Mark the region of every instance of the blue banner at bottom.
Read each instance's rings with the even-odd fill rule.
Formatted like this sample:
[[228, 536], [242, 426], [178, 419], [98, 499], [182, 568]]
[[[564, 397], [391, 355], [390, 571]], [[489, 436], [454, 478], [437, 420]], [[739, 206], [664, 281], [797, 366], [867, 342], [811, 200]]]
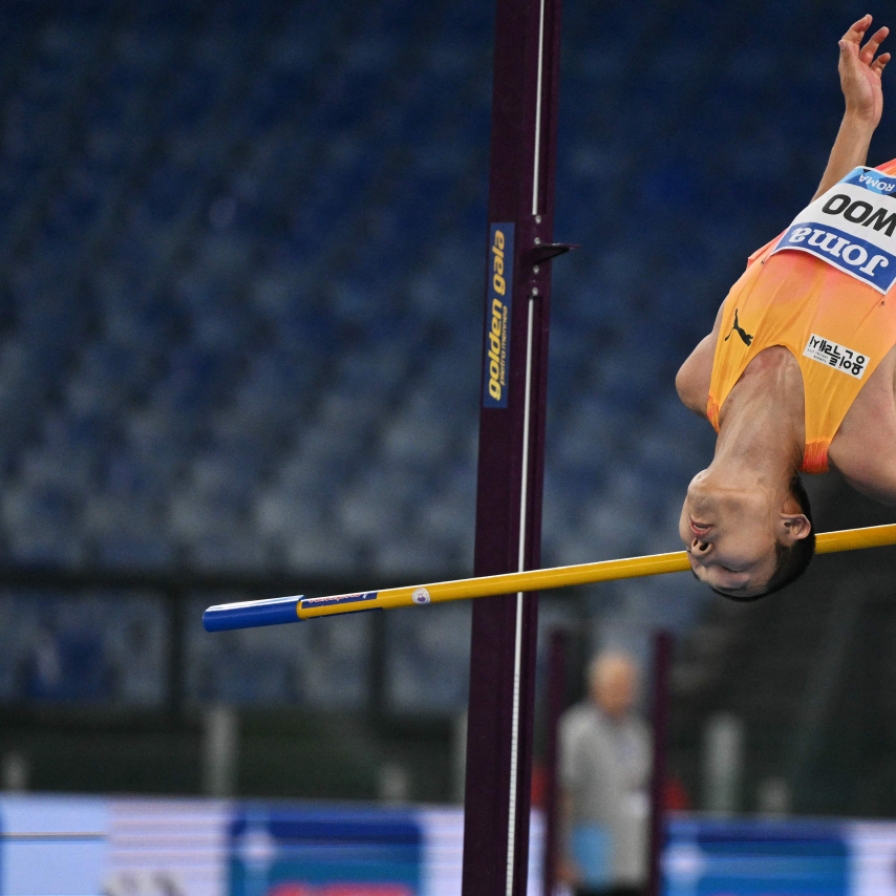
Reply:
[[[393, 807], [292, 802], [247, 803], [238, 801], [22, 795], [0, 797], [0, 894], [43, 896], [163, 896], [174, 893], [192, 896], [461, 896], [463, 813], [459, 807]], [[896, 896], [896, 822], [727, 820], [678, 814], [671, 819], [662, 863], [664, 896]], [[528, 896], [541, 896], [541, 850], [544, 834], [540, 813], [532, 813]], [[594, 837], [589, 835], [576, 845], [594, 851]], [[606, 854], [607, 844], [600, 842], [597, 852]]]

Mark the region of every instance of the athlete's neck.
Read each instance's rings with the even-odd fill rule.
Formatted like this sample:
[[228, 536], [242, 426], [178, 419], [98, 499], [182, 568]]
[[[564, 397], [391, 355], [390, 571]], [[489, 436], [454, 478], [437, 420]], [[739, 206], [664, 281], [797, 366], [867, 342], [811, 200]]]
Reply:
[[805, 441], [805, 418], [803, 384], [799, 365], [787, 349], [779, 346], [764, 350], [751, 362], [726, 399], [719, 418], [720, 428], [713, 460], [706, 472], [707, 476], [728, 488], [769, 489], [788, 494], [790, 481], [801, 465]]

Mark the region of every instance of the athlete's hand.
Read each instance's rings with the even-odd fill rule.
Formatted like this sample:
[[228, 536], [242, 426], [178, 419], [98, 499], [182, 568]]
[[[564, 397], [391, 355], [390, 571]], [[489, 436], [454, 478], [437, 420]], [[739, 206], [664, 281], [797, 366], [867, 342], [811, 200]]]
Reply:
[[881, 73], [891, 57], [891, 53], [883, 53], [875, 57], [880, 45], [890, 32], [887, 27], [880, 28], [862, 46], [862, 42], [872, 23], [872, 15], [867, 15], [851, 26], [839, 43], [840, 55], [838, 68], [847, 112], [867, 124], [876, 127], [880, 120], [883, 104]]

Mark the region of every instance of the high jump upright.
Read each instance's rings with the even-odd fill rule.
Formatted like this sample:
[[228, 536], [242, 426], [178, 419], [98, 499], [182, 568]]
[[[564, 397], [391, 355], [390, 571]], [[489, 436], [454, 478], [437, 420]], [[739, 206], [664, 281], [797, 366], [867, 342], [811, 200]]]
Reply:
[[[540, 552], [550, 297], [550, 260], [570, 247], [552, 244], [559, 81], [561, 0], [497, 0], [491, 133], [487, 257], [476, 519], [475, 576], [482, 576], [539, 567]], [[525, 896], [527, 874], [537, 621], [537, 596], [511, 593], [475, 603], [473, 610], [465, 804], [463, 896]]]

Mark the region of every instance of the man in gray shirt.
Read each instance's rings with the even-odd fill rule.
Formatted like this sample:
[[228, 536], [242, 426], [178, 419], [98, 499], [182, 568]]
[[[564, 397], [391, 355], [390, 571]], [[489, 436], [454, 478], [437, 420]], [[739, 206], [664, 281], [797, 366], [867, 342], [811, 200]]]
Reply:
[[642, 892], [647, 878], [648, 801], [647, 794], [651, 764], [650, 734], [647, 726], [634, 710], [638, 681], [637, 668], [629, 656], [620, 652], [607, 652], [593, 660], [588, 671], [589, 698], [567, 710], [560, 722], [559, 736], [561, 807], [561, 859], [558, 877], [574, 887], [577, 896], [605, 895], [633, 896]]

